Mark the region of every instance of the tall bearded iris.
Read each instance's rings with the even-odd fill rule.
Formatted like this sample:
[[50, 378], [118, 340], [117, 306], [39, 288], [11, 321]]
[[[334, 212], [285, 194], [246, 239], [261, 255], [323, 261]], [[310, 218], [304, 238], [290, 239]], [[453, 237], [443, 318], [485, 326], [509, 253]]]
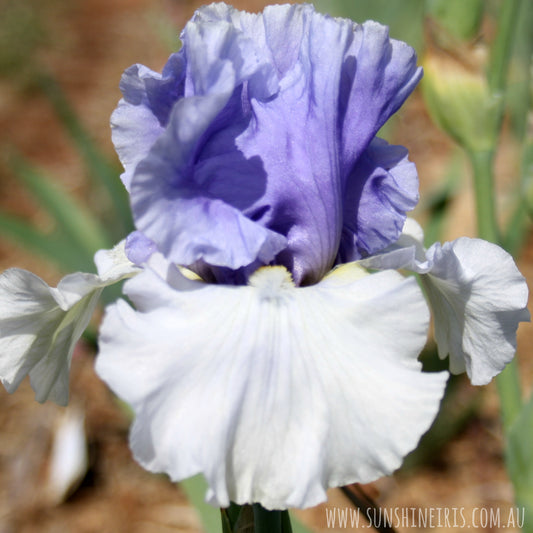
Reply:
[[[317, 14], [309, 5], [273, 6], [258, 15], [240, 12], [220, 3], [200, 9], [182, 32], [182, 49], [170, 57], [161, 74], [138, 64], [128, 69], [121, 80], [122, 99], [112, 117], [113, 139], [125, 170], [122, 179], [129, 193], [137, 231], [112, 252], [99, 252], [99, 272], [71, 307], [61, 305], [54, 290], [39, 284], [40, 313], [50, 305], [58, 318], [46, 331], [55, 350], [71, 348], [72, 335], [61, 345], [61, 325], [77, 318], [73, 311], [110, 280], [132, 277], [124, 287], [130, 302], [120, 301], [108, 308], [101, 332], [97, 372], [136, 412], [130, 440], [136, 459], [148, 470], [167, 473], [176, 481], [201, 472], [209, 483], [208, 500], [217, 505], [258, 502], [267, 508], [307, 507], [325, 500], [327, 487], [370, 481], [395, 470], [435, 418], [448, 373], [423, 373], [417, 358], [426, 341], [429, 319], [428, 306], [414, 277], [404, 278], [392, 269], [409, 269], [420, 274], [435, 315], [440, 356], [450, 355], [453, 371], [467, 371], [474, 383], [487, 383], [513, 356], [518, 322], [527, 319], [527, 286], [510, 257], [496, 245], [465, 238], [424, 250], [420, 228], [405, 218], [418, 201], [416, 170], [405, 149], [375, 137], [379, 129], [407, 98], [422, 75], [411, 47], [389, 38], [386, 28], [372, 21], [361, 25]], [[44, 336], [41, 332], [9, 328], [13, 309], [0, 317], [3, 383], [11, 390], [38, 362], [32, 347]], [[30, 275], [17, 270], [0, 288], [22, 318], [34, 312], [25, 291], [10, 289], [9, 280], [14, 277], [21, 287]], [[48, 358], [45, 366], [64, 386], [63, 360]], [[36, 382], [38, 400], [47, 398]]]

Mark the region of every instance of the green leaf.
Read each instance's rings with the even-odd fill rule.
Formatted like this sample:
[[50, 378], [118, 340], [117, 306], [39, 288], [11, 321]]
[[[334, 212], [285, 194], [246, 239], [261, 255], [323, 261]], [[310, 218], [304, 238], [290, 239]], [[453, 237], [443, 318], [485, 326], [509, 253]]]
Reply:
[[515, 489], [515, 494], [516, 502], [519, 508], [524, 508], [525, 514], [525, 522], [522, 530], [527, 533], [533, 533], [533, 394], [527, 404], [523, 406], [519, 414], [509, 429], [507, 436], [506, 458], [507, 468]]
[[532, 73], [531, 69], [533, 56], [533, 33], [531, 29], [533, 25], [533, 1], [523, 1], [520, 6], [520, 10], [517, 23], [515, 40], [509, 67], [507, 86], [506, 104], [509, 111], [511, 125], [517, 139], [522, 140], [526, 137], [528, 130], [529, 109], [531, 105], [531, 89]]
[[221, 523], [220, 510], [210, 505], [205, 502], [205, 496], [207, 489], [207, 484], [205, 480], [201, 475], [198, 475], [180, 482], [180, 486], [184, 491], [189, 501], [196, 509], [199, 515], [206, 533], [219, 533], [221, 530]]
[[533, 215], [533, 136], [523, 144], [522, 151], [523, 151], [521, 169], [521, 187], [515, 191], [515, 204], [512, 215], [507, 223], [503, 244], [506, 250], [513, 255], [519, 254], [528, 237], [531, 226], [531, 219]]
[[230, 517], [229, 517], [227, 509], [221, 508], [223, 509], [220, 509], [221, 514], [222, 526], [222, 533], [234, 533], [233, 530], [232, 523]]
[[42, 257], [51, 262], [63, 270], [86, 270], [86, 263], [79, 253], [73, 250], [72, 246], [56, 233], [51, 235], [38, 230], [29, 224], [15, 217], [0, 212], [0, 236], [10, 240], [16, 245], [21, 246], [38, 254]]
[[116, 165], [111, 163], [105, 155], [95, 144], [88, 133], [82, 125], [58, 84], [49, 74], [41, 73], [38, 77], [38, 85], [49, 100], [57, 115], [73, 141], [84, 160], [92, 180], [94, 184], [104, 188], [109, 198], [113, 213], [116, 218], [113, 222], [113, 241], [122, 238], [133, 229], [128, 195], [119, 177], [119, 170]]
[[66, 239], [70, 240], [72, 245], [87, 256], [91, 262], [94, 253], [99, 249], [112, 247], [113, 241], [95, 217], [78, 203], [75, 199], [58, 185], [47, 178], [19, 156], [11, 158], [12, 167], [15, 173], [24, 183], [39, 202], [40, 206], [46, 210], [56, 223], [60, 232], [64, 234]]
[[292, 528], [292, 532], [295, 533], [313, 533], [309, 529], [300, 522], [294, 515], [295, 514], [291, 514], [291, 519], [290, 517]]

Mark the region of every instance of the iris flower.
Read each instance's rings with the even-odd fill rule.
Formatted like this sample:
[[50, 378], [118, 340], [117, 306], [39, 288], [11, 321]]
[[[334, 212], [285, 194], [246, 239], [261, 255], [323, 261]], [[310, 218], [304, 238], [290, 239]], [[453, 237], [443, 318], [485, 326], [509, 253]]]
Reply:
[[[169, 58], [161, 74], [136, 64], [125, 71], [120, 86], [124, 96], [112, 116], [113, 140], [125, 170], [121, 178], [130, 195], [136, 231], [114, 250], [97, 254], [99, 275], [74, 274], [53, 289], [27, 271], [9, 270], [0, 279], [0, 322], [0, 377], [11, 392], [29, 372], [38, 400], [66, 401], [69, 359], [103, 285], [128, 277], [122, 299], [107, 308], [100, 335], [96, 371], [136, 413], [129, 443], [138, 462], [150, 471], [167, 473], [174, 481], [202, 473], [209, 485], [207, 500], [218, 506], [258, 502], [268, 509], [312, 506], [326, 499], [326, 489], [354, 482], [368, 482], [395, 471], [436, 417], [449, 372], [425, 373], [417, 359], [426, 341], [430, 317], [428, 301], [434, 313], [436, 339], [441, 357], [450, 356], [451, 372], [466, 371], [475, 384], [487, 383], [513, 358], [519, 321], [528, 320], [526, 283], [509, 255], [494, 244], [467, 238], [423, 249], [421, 229], [405, 216], [418, 202], [417, 172], [405, 149], [376, 137], [377, 132], [414, 89], [422, 75], [412, 48], [389, 37], [387, 28], [373, 21], [361, 24], [316, 13], [311, 5], [270, 6], [260, 14], [243, 13], [221, 3], [199, 9], [181, 34], [183, 47]], [[417, 272], [427, 294], [427, 302], [415, 276], [403, 277], [396, 269]]]

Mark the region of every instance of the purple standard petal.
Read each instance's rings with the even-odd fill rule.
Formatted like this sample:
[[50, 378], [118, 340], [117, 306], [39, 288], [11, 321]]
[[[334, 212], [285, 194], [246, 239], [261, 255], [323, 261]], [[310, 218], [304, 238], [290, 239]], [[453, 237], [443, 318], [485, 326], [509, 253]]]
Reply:
[[[379, 129], [413, 89], [421, 76], [413, 49], [389, 38], [387, 28], [371, 21], [362, 25], [316, 13], [310, 5], [270, 6], [260, 15], [242, 13], [220, 3], [199, 10], [182, 34], [183, 48], [178, 55], [184, 66], [183, 95], [171, 106], [174, 97], [161, 80], [161, 106], [150, 103], [145, 84], [139, 89], [138, 74], [125, 90], [125, 97], [145, 102], [153, 118], [146, 121], [146, 137], [152, 146], [136, 160], [130, 191], [136, 227], [171, 261], [195, 267], [208, 277], [224, 282], [238, 282], [258, 265], [272, 263], [287, 266], [297, 284], [315, 283], [325, 275], [340, 256], [360, 257], [386, 246], [397, 238], [406, 213], [416, 202], [416, 176], [403, 151], [371, 141]], [[166, 125], [158, 119], [172, 106]], [[130, 119], [137, 124], [140, 113]]]
[[[246, 131], [237, 138], [237, 145], [247, 157], [260, 156], [267, 174], [267, 189], [260, 203], [264, 207], [262, 223], [288, 237], [289, 245], [275, 260], [290, 269], [297, 283], [312, 283], [322, 278], [331, 267], [339, 251], [341, 234], [352, 228], [351, 240], [368, 253], [386, 246], [398, 238], [407, 211], [414, 207], [418, 198], [415, 165], [388, 172], [393, 166], [404, 162], [406, 151], [399, 147], [387, 149], [378, 141], [367, 147], [377, 131], [406, 97], [420, 78], [420, 70], [416, 69], [414, 52], [410, 48], [409, 65], [403, 47], [388, 38], [387, 29], [372, 22], [359, 26], [347, 20], [336, 20], [314, 13], [309, 6], [285, 6], [284, 10], [271, 8], [264, 11], [267, 44], [275, 49], [282, 41], [285, 52], [275, 64], [284, 73], [277, 98], [262, 102], [251, 101], [254, 117]], [[355, 124], [349, 119], [359, 104], [360, 123]], [[298, 57], [290, 69], [284, 61], [288, 57]], [[363, 76], [373, 92], [361, 87]], [[359, 193], [356, 203], [350, 204], [357, 189]], [[392, 176], [401, 174], [400, 184]], [[261, 205], [255, 204], [253, 208], [256, 213]], [[359, 161], [360, 153], [364, 153], [363, 161]], [[385, 167], [377, 174], [379, 165]], [[360, 223], [353, 224], [354, 216]]]
[[[285, 237], [247, 218], [240, 210], [262, 195], [266, 178], [261, 162], [257, 158], [247, 161], [234, 145], [228, 148], [234, 152], [227, 159], [224, 154], [213, 153], [213, 149], [205, 144], [222, 129], [232, 133], [222, 141], [231, 140], [243, 126], [243, 110], [240, 102], [244, 83], [257, 77], [264, 80], [265, 84], [255, 83], [265, 95], [265, 87], [276, 87], [272, 80], [273, 70], [257, 59], [257, 54], [249, 53], [254, 42], [228, 23], [220, 21], [216, 23], [207, 22], [203, 24], [189, 23], [182, 37], [187, 60], [186, 96], [175, 104], [167, 127], [146, 158], [137, 165], [132, 188], [132, 206], [137, 227], [168, 257], [178, 263], [189, 265], [201, 260], [212, 265], [237, 269], [258, 260], [262, 263], [269, 263], [286, 244]], [[225, 178], [225, 171], [231, 174], [227, 202], [216, 193], [224, 189], [224, 183], [213, 184], [211, 175], [214, 162], [216, 171], [221, 167], [218, 178]], [[214, 159], [211, 164], [203, 164], [209, 158]]]
[[180, 54], [172, 54], [168, 60], [161, 74], [153, 71], [142, 65], [133, 65], [124, 72], [120, 84], [120, 88], [123, 94], [123, 98], [111, 116], [112, 139], [125, 171], [121, 177], [125, 187], [129, 190], [133, 173], [138, 162], [146, 156], [156, 140], [162, 134], [167, 123], [172, 107], [177, 100], [183, 97], [184, 93], [185, 63]]
[[342, 129], [342, 160], [344, 169], [349, 173], [353, 163], [366, 148], [369, 143], [389, 117], [396, 112], [413, 90], [422, 77], [422, 69], [416, 66], [416, 54], [413, 48], [402, 42], [389, 38], [388, 28], [373, 21], [368, 21], [361, 25], [354, 25], [353, 41], [345, 58], [342, 74], [342, 81], [339, 102], [339, 113], [344, 118], [340, 125]]
[[339, 251], [338, 262], [342, 263], [357, 260], [377, 252], [398, 239], [402, 231], [406, 217], [405, 213], [413, 209], [418, 201], [418, 178], [415, 165], [407, 160], [407, 151], [404, 147], [391, 145], [376, 137], [358, 160], [349, 177], [344, 198], [344, 223], [342, 239]]

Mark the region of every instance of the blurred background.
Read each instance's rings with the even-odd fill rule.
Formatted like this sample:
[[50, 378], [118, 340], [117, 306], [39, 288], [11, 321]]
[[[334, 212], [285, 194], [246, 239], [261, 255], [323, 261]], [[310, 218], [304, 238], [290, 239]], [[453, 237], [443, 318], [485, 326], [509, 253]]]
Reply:
[[[135, 62], [159, 71], [170, 53], [179, 48], [179, 32], [201, 2], [175, 0], [0, 0], [0, 270], [15, 266], [34, 271], [52, 286], [66, 273], [75, 270], [93, 271], [93, 251], [116, 244], [130, 229], [127, 201], [118, 176], [121, 170], [110, 140], [109, 118], [121, 95], [118, 86], [122, 71]], [[318, 10], [363, 21], [371, 17], [390, 26], [391, 35], [414, 46], [426, 71], [426, 80], [381, 133], [390, 142], [406, 146], [419, 171], [422, 201], [413, 216], [425, 226], [428, 242], [477, 235], [475, 202], [469, 154], [491, 143], [497, 148], [494, 166], [497, 210], [504, 245], [514, 254], [525, 277], [533, 280], [533, 249], [529, 215], [533, 199], [533, 143], [531, 112], [531, 1], [522, 2], [514, 29], [515, 39], [507, 64], [503, 125], [496, 140], [491, 139], [483, 119], [486, 108], [476, 109], [486, 91], [486, 71], [501, 21], [502, 1], [376, 0], [315, 1]], [[202, 498], [197, 484], [175, 486], [164, 477], [147, 474], [132, 460], [127, 444], [129, 415], [94, 374], [95, 327], [77, 345], [72, 365], [71, 409], [36, 404], [27, 382], [13, 396], [0, 389], [0, 533], [122, 533], [197, 533], [212, 528], [215, 518], [198, 503]], [[362, 488], [383, 508], [463, 508], [468, 522], [475, 508], [500, 509], [505, 521], [478, 528], [487, 531], [519, 531], [507, 523], [508, 510], [514, 506], [513, 486], [505, 466], [505, 440], [500, 421], [499, 400], [495, 384], [477, 389], [461, 377], [452, 380], [438, 421], [398, 474]], [[530, 398], [533, 379], [533, 326], [523, 323], [518, 334], [519, 372], [524, 398]], [[331, 491], [329, 504], [295, 514], [312, 532], [328, 531], [325, 507], [351, 505], [339, 491]], [[59, 457], [78, 457], [74, 471], [61, 477], [54, 458], [59, 451]], [[234, 7], [260, 12], [266, 1], [234, 1]], [[438, 366], [431, 342], [423, 357], [428, 368]], [[462, 124], [461, 116], [480, 113], [473, 125]], [[523, 435], [522, 462], [533, 444]], [[460, 531], [464, 528], [443, 523], [439, 531]]]

